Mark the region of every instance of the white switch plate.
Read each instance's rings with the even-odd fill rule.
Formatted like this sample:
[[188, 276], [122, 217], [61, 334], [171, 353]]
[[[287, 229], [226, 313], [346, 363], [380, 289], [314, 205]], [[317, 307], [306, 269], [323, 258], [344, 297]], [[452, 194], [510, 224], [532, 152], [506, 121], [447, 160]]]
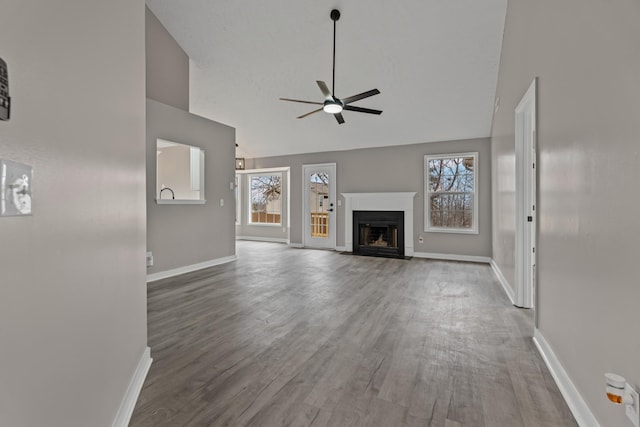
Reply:
[[153, 257], [152, 252], [147, 252], [146, 255], [146, 261], [147, 267], [149, 267], [153, 266]]
[[625, 405], [625, 409], [627, 417], [631, 420], [635, 427], [640, 427], [640, 397], [638, 392], [632, 387], [627, 383], [625, 387], [625, 391], [632, 395], [633, 401], [633, 405]]
[[23, 216], [32, 214], [32, 185], [33, 169], [31, 166], [13, 161], [0, 159], [0, 216]]
[[220, 199], [220, 206], [223, 207], [224, 205], [224, 199]]

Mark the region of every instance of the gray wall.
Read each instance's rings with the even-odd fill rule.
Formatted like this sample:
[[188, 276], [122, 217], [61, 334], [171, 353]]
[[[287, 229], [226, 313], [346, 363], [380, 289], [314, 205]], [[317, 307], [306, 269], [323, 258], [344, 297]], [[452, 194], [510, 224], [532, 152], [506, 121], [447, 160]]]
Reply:
[[147, 97], [171, 106], [187, 111], [189, 110], [189, 59], [187, 55], [148, 7], [145, 7], [146, 12], [146, 28], [145, 32], [146, 38], [146, 89]]
[[[154, 266], [147, 269], [148, 273], [155, 273], [235, 255], [235, 194], [230, 185], [234, 180], [235, 129], [173, 107], [148, 99], [147, 106], [147, 249], [153, 252]], [[156, 173], [156, 138], [197, 146], [205, 150], [205, 205], [157, 205], [155, 201]], [[224, 199], [224, 206], [220, 207], [220, 199]]]
[[[264, 158], [247, 160], [247, 165], [256, 168], [263, 168], [287, 166], [291, 167], [291, 224], [290, 239], [292, 243], [302, 243], [302, 164], [337, 163], [337, 195], [343, 201], [337, 212], [337, 246], [344, 246], [344, 232], [345, 223], [344, 200], [339, 193], [352, 192], [394, 192], [413, 191], [417, 192], [414, 202], [414, 247], [416, 252], [424, 252], [491, 257], [491, 160], [490, 143], [488, 138], [407, 145], [398, 146]], [[479, 234], [429, 233], [424, 232], [424, 154], [443, 154], [469, 151], [478, 151], [479, 213]], [[418, 238], [421, 234], [424, 238], [424, 243], [419, 243]]]
[[43, 426], [59, 427], [111, 426], [146, 344], [145, 225], [145, 129], [144, 0], [114, 0], [109, 2], [12, 0], [2, 2], [0, 17], [1, 57], [8, 62], [13, 107], [11, 121], [0, 123], [0, 157], [33, 165], [33, 216], [0, 218], [0, 412], [0, 426]]
[[538, 258], [538, 321], [540, 330], [602, 426], [630, 426], [621, 408], [609, 403], [604, 395], [603, 373], [611, 371], [624, 375], [636, 386], [640, 385], [638, 362], [640, 339], [636, 329], [640, 289], [637, 272], [640, 200], [634, 186], [640, 181], [639, 153], [640, 119], [640, 50], [640, 2], [632, 0], [605, 2], [570, 0], [561, 2], [509, 0], [497, 95], [501, 101], [501, 107], [495, 116], [492, 135], [494, 175], [494, 257], [509, 281], [513, 280], [514, 246], [513, 200], [514, 176], [514, 109], [534, 77], [538, 75], [538, 209], [539, 213]]

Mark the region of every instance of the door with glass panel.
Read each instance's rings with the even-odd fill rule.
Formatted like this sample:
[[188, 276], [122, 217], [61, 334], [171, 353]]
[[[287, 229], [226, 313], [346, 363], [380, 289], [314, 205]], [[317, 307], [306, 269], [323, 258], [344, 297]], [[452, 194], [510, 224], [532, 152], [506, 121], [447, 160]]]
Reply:
[[304, 200], [303, 215], [304, 232], [303, 243], [305, 247], [335, 249], [336, 245], [336, 163], [329, 164], [303, 165], [303, 196]]

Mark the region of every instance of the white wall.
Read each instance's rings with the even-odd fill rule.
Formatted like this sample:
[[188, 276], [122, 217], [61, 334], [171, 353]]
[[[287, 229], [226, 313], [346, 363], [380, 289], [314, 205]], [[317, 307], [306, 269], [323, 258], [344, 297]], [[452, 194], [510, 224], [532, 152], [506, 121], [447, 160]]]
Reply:
[[8, 63], [13, 104], [11, 121], [0, 123], [0, 157], [33, 165], [33, 216], [0, 218], [0, 421], [0, 425], [13, 427], [32, 426], [64, 427], [111, 426], [146, 344], [145, 225], [145, 103], [144, 0], [85, 1], [81, 0], [40, 1], [36, 0], [3, 0], [0, 9], [0, 56]]
[[640, 287], [637, 271], [640, 201], [636, 185], [640, 180], [640, 49], [640, 4], [637, 0], [601, 1], [590, 0], [542, 1], [509, 0], [497, 94], [500, 98], [500, 109], [495, 115], [492, 134], [494, 231], [493, 238], [493, 256], [509, 281], [513, 284], [514, 242], [514, 109], [534, 77], [538, 76], [538, 248], [538, 327], [589, 407], [602, 426], [630, 426], [623, 409], [609, 403], [604, 394], [604, 372], [616, 372], [627, 377], [636, 387], [640, 385], [640, 335], [637, 331]]

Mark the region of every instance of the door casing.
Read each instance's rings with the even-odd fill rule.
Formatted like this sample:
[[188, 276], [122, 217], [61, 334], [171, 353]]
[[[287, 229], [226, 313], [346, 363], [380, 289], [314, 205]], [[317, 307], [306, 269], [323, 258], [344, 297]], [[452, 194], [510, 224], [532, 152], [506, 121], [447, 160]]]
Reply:
[[537, 223], [536, 198], [536, 179], [537, 175], [536, 154], [536, 103], [537, 81], [535, 78], [515, 110], [515, 143], [516, 165], [516, 210], [515, 269], [515, 305], [524, 308], [534, 308], [535, 304], [536, 274], [536, 227]]

